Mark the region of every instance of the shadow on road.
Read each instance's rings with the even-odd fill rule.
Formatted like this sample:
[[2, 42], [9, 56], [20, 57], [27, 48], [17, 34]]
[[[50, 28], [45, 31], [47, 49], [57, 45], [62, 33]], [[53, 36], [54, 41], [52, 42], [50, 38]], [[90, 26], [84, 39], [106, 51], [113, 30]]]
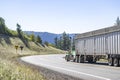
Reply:
[[[109, 66], [107, 62], [99, 62], [93, 63], [85, 62], [82, 64], [89, 64], [100, 65]], [[71, 62], [73, 62], [72, 60]], [[77, 63], [77, 62], [76, 61], [76, 63]]]
[[108, 63], [102, 62], [90, 63], [86, 62], [84, 63], [89, 64], [100, 65], [104, 65], [108, 66]]

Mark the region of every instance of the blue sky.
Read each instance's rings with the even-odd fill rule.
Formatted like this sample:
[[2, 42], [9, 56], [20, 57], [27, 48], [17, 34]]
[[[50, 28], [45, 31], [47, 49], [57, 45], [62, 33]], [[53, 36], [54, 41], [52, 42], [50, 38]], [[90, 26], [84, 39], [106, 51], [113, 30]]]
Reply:
[[120, 0], [0, 0], [0, 16], [4, 18], [6, 22], [7, 27], [11, 29], [16, 30], [16, 23], [19, 23], [21, 26], [23, 31], [33, 31], [46, 32], [59, 33], [63, 33], [64, 31], [68, 33], [81, 33], [90, 31], [106, 27], [114, 25], [115, 22], [117, 17], [120, 15]]

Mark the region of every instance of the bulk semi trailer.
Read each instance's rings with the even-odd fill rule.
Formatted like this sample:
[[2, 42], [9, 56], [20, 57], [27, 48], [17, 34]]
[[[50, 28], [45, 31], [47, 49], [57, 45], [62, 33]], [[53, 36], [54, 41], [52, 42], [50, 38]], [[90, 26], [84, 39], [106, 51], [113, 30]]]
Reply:
[[114, 26], [106, 28], [93, 31], [80, 34], [76, 35], [75, 38], [75, 44], [76, 58], [75, 58], [77, 62], [81, 62], [79, 63], [87, 61], [91, 63], [94, 62], [95, 62], [100, 59], [103, 58], [107, 58], [108, 60], [108, 64], [111, 66], [119, 66], [120, 64], [120, 26]]

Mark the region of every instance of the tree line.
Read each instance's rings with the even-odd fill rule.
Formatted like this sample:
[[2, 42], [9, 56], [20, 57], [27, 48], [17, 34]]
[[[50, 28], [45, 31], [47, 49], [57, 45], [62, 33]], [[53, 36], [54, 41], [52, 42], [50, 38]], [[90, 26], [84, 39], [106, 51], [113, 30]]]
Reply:
[[74, 50], [74, 38], [70, 37], [68, 33], [67, 35], [65, 31], [64, 33], [63, 31], [62, 36], [58, 37], [55, 37], [54, 42], [55, 40], [55, 47], [60, 49], [63, 50], [72, 50], [70, 49]]
[[32, 41], [43, 45], [44, 44], [47, 46], [49, 46], [49, 45], [57, 48], [63, 50], [67, 50], [74, 49], [74, 39], [73, 38], [69, 36], [70, 35], [65, 33], [67, 32], [63, 32], [62, 36], [58, 37], [57, 36], [54, 40], [55, 42], [54, 43], [56, 44], [51, 44], [46, 41], [43, 43], [43, 42], [40, 36], [39, 35], [35, 36], [34, 33], [30, 34], [27, 34], [22, 31], [21, 26], [21, 25], [17, 23], [16, 26], [16, 31], [8, 29], [5, 23], [5, 21], [1, 16], [0, 19], [0, 34], [9, 35], [9, 36], [18, 37], [25, 43], [26, 47], [29, 47], [28, 41]]

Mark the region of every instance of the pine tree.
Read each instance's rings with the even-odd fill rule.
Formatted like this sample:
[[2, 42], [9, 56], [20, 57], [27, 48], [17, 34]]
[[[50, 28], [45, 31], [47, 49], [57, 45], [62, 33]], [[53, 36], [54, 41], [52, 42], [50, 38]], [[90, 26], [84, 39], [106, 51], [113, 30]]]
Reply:
[[5, 21], [1, 16], [0, 19], [0, 33], [2, 34], [6, 34], [6, 32]]
[[58, 38], [56, 36], [54, 40], [55, 41], [55, 45], [58, 49]]
[[16, 24], [17, 28], [18, 36], [19, 38], [23, 38], [22, 34], [22, 30], [20, 25], [18, 23]]
[[116, 22], [118, 27], [119, 25], [120, 27], [120, 21], [118, 16]]
[[37, 42], [41, 44], [42, 44], [42, 40], [40, 36], [38, 34], [37, 38]]
[[67, 32], [63, 32], [62, 36], [58, 39], [56, 36], [55, 40], [55, 44], [57, 48], [64, 50], [70, 50], [71, 46], [71, 40], [68, 34], [65, 33]]
[[31, 34], [30, 37], [33, 42], [35, 41], [35, 35], [33, 34]]

